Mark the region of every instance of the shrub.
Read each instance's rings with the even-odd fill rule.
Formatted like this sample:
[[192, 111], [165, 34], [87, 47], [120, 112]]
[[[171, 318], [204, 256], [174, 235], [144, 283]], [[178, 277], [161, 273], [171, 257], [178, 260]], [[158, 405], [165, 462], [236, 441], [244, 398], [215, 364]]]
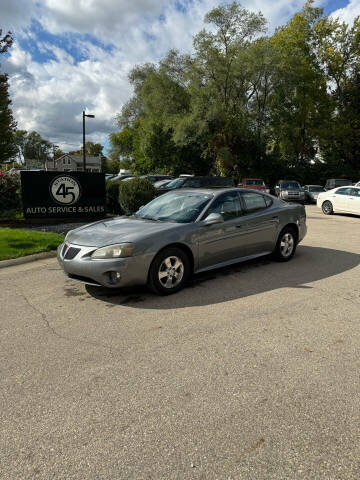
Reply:
[[11, 214], [21, 209], [21, 184], [19, 176], [15, 174], [11, 175], [4, 171], [0, 170], [0, 215], [2, 216]]
[[124, 211], [128, 215], [134, 213], [142, 206], [148, 203], [155, 198], [156, 190], [152, 183], [146, 179], [138, 178], [133, 179], [125, 182], [121, 182], [119, 186], [119, 202], [120, 206]]
[[106, 184], [106, 193], [107, 211], [110, 212], [117, 214], [122, 214], [123, 212], [119, 204], [119, 186], [121, 182], [122, 181], [108, 181]]

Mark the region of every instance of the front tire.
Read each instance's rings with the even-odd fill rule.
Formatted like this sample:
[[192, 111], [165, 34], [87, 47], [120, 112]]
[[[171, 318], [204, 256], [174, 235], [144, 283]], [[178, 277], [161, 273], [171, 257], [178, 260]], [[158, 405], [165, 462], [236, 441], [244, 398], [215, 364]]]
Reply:
[[322, 210], [325, 215], [329, 215], [333, 214], [333, 206], [331, 202], [327, 200], [328, 201], [324, 201], [322, 205]]
[[184, 286], [189, 277], [191, 270], [191, 264], [187, 254], [179, 248], [175, 247], [169, 247], [158, 253], [151, 265], [148, 278], [148, 286], [150, 290], [159, 295], [169, 295], [180, 291]]
[[289, 226], [284, 228], [281, 232], [278, 238], [277, 244], [273, 253], [273, 257], [280, 262], [286, 262], [290, 260], [294, 255], [296, 250], [298, 237], [295, 229]]

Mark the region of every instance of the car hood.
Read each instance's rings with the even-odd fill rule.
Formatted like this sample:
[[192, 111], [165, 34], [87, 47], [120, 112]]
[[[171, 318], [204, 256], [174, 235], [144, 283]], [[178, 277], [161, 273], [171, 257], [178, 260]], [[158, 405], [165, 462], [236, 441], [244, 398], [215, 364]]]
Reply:
[[139, 241], [153, 234], [179, 228], [182, 224], [176, 223], [158, 222], [149, 220], [124, 217], [119, 217], [114, 219], [96, 222], [76, 229], [69, 232], [66, 238], [66, 242], [78, 245], [99, 247], [118, 243]]

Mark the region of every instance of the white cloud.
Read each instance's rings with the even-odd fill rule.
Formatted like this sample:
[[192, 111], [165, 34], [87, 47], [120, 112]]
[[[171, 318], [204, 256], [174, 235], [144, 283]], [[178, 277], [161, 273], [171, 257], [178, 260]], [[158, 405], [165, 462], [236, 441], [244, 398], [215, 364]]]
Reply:
[[[2, 25], [15, 28], [19, 39], [35, 40], [38, 50], [49, 57], [45, 61], [37, 62], [16, 43], [10, 52], [10, 57], [1, 64], [10, 75], [14, 113], [20, 129], [34, 129], [53, 142], [74, 148], [71, 144], [79, 145], [81, 141], [81, 111], [86, 108], [97, 116], [94, 120], [89, 119], [87, 123], [88, 139], [95, 141], [104, 141], [108, 133], [115, 130], [114, 117], [131, 95], [131, 89], [127, 77], [130, 70], [135, 64], [158, 61], [171, 47], [184, 51], [191, 51], [193, 37], [203, 26], [204, 14], [219, 4], [219, 0], [183, 0], [179, 2], [184, 8], [177, 8], [174, 0], [0, 0], [1, 19]], [[243, 0], [242, 5], [254, 11], [261, 10], [269, 22], [270, 31], [287, 20], [303, 6], [303, 0], [279, 0], [271, 2], [264, 0]], [[76, 59], [62, 47], [51, 44], [29, 26], [33, 16], [45, 30], [71, 42], [77, 52]], [[346, 8], [338, 11], [345, 19], [354, 14], [359, 8], [358, 0], [352, 0]], [[98, 45], [112, 46], [105, 50]], [[89, 34], [95, 42], [83, 34]]]
[[349, 4], [345, 7], [341, 9], [339, 9], [334, 12], [333, 12], [332, 16], [337, 17], [341, 20], [347, 23], [351, 24], [357, 16], [360, 16], [360, 1], [358, 0], [350, 0]]
[[0, 26], [4, 31], [10, 30], [12, 31], [16, 31], [25, 26], [29, 24], [31, 17], [37, 17], [37, 7], [36, 2], [27, 0], [0, 0], [1, 23]]

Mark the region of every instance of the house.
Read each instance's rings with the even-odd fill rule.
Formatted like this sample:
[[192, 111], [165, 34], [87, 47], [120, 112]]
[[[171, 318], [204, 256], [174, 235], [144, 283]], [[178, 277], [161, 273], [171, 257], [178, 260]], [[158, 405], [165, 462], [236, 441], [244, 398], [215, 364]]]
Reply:
[[[54, 160], [47, 160], [46, 165], [46, 170], [51, 171], [68, 172], [83, 171], [83, 157], [79, 155], [74, 155], [64, 154], [55, 160], [55, 167], [54, 164]], [[90, 156], [86, 156], [86, 172], [101, 172], [101, 156], [96, 157]]]

